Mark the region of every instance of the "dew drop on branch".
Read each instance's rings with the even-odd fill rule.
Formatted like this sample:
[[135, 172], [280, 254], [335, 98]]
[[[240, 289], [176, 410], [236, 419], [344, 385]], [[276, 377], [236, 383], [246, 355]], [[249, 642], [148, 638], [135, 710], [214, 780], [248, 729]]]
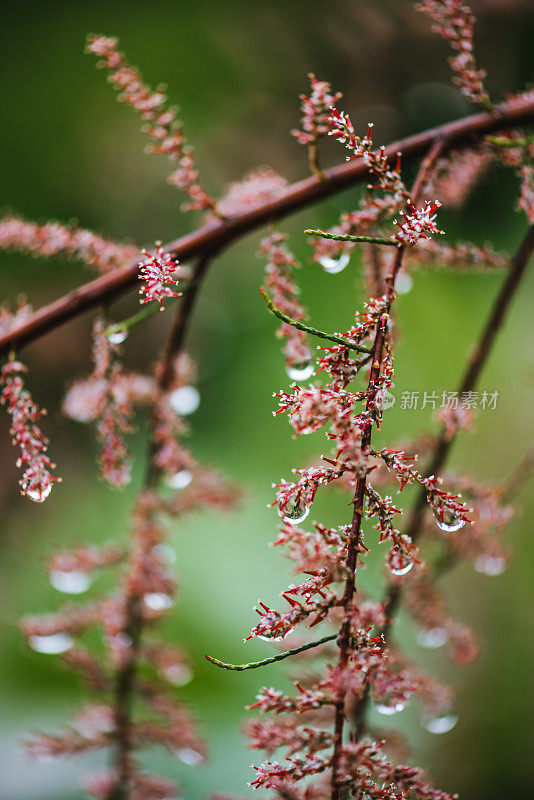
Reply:
[[73, 646], [74, 642], [71, 636], [65, 633], [59, 632], [49, 635], [33, 635], [29, 637], [29, 645], [34, 651], [45, 654], [59, 654], [68, 650]]
[[173, 600], [167, 593], [154, 592], [152, 593], [148, 593], [144, 595], [144, 602], [147, 607], [154, 611], [161, 611], [166, 610], [172, 606]]
[[173, 489], [179, 490], [187, 487], [191, 483], [192, 479], [192, 475], [190, 471], [186, 470], [180, 470], [174, 474], [167, 477], [166, 481], [168, 486]]
[[184, 416], [194, 413], [197, 409], [200, 403], [200, 395], [197, 389], [192, 386], [182, 386], [172, 391], [169, 396], [169, 404], [177, 415]]
[[406, 704], [400, 701], [392, 704], [386, 704], [376, 703], [376, 711], [380, 714], [386, 716], [391, 716], [400, 712], [403, 711], [406, 705]]
[[443, 734], [448, 732], [454, 728], [458, 720], [457, 715], [451, 714], [443, 714], [435, 716], [425, 716], [421, 721], [422, 727], [429, 732], [435, 734]]
[[58, 591], [69, 594], [80, 594], [88, 590], [91, 584], [91, 578], [88, 573], [80, 570], [52, 570], [49, 577], [51, 585]]
[[438, 526], [442, 531], [451, 533], [460, 530], [466, 524], [465, 520], [446, 510], [436, 509], [433, 512]]
[[414, 565], [414, 561], [410, 561], [403, 566], [396, 568], [390, 568], [391, 574], [398, 576], [404, 575], [411, 571]]
[[194, 766], [200, 764], [203, 760], [203, 756], [197, 751], [192, 748], [182, 748], [178, 750], [177, 749], [176, 754], [180, 760], [184, 763], [188, 765]]
[[506, 568], [506, 559], [501, 556], [496, 556], [482, 555], [477, 557], [474, 563], [475, 570], [480, 573], [490, 576], [494, 576], [502, 574]]
[[259, 635], [255, 637], [260, 640], [272, 642], [280, 642], [288, 636], [292, 634], [295, 628], [290, 628], [284, 633], [280, 635]]
[[107, 337], [109, 342], [112, 344], [121, 344], [127, 339], [129, 331], [126, 329], [110, 332]]
[[417, 641], [420, 646], [429, 649], [436, 649], [444, 645], [447, 640], [447, 632], [445, 628], [436, 627], [431, 629], [423, 629], [418, 632], [417, 637]]
[[291, 365], [286, 365], [286, 373], [291, 380], [298, 381], [302, 381], [306, 380], [312, 376], [314, 372], [314, 365], [310, 362], [302, 362]]
[[332, 258], [326, 255], [319, 257], [318, 261], [324, 271], [330, 274], [337, 274], [344, 270], [347, 266], [350, 260], [350, 254], [344, 253], [337, 258]]
[[400, 271], [397, 275], [395, 282], [395, 290], [397, 294], [406, 294], [410, 292], [413, 286], [413, 280], [410, 274], [404, 271]]

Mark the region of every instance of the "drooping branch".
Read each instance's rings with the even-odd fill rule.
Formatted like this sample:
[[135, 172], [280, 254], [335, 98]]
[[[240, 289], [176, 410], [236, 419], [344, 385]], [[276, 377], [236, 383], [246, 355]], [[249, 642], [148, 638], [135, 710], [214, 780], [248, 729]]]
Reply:
[[[365, 180], [367, 176], [367, 167], [360, 158], [326, 170], [323, 180], [311, 177], [291, 185], [276, 199], [224, 220], [213, 221], [167, 245], [165, 250], [183, 262], [215, 249], [219, 251], [246, 234], [270, 222], [284, 217]], [[0, 354], [4, 354], [13, 348], [20, 348], [93, 307], [112, 301], [135, 284], [138, 273], [138, 262], [134, 261], [131, 265], [96, 279], [77, 288], [31, 315], [27, 320], [0, 337]], [[529, 94], [522, 99], [510, 101], [497, 106], [494, 113], [482, 113], [466, 117], [406, 138], [390, 145], [384, 151], [389, 162], [394, 165], [398, 151], [402, 150], [404, 163], [416, 160], [429, 150], [434, 141], [443, 140], [445, 150], [467, 144], [489, 134], [518, 126], [534, 119], [534, 98]]]

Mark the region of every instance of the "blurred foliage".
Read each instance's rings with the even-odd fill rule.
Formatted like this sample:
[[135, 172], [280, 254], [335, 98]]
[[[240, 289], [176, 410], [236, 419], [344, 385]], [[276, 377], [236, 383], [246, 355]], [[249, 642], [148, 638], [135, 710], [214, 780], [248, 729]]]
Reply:
[[[215, 193], [253, 167], [267, 162], [291, 181], [306, 175], [306, 154], [287, 133], [298, 121], [298, 93], [307, 89], [306, 73], [312, 70], [344, 92], [343, 106], [358, 121], [375, 120], [376, 141], [384, 141], [463, 115], [469, 108], [449, 83], [446, 46], [430, 35], [427, 22], [407, 0], [308, 2], [226, 0], [65, 3], [11, 3], [0, 34], [4, 119], [0, 133], [3, 205], [36, 220], [75, 220], [104, 234], [141, 243], [174, 238], [197, 223], [179, 212], [180, 198], [165, 182], [166, 161], [141, 155], [145, 141], [130, 110], [117, 104], [115, 94], [82, 51], [88, 31], [119, 35], [123, 47], [153, 85], [165, 79], [171, 100], [178, 103], [207, 185]], [[211, 762], [195, 769], [161, 753], [147, 753], [146, 762], [178, 780], [184, 797], [204, 797], [211, 791], [244, 793], [251, 759], [239, 732], [242, 709], [262, 682], [284, 682], [288, 667], [275, 665], [262, 673], [219, 673], [202, 659], [206, 651], [236, 662], [265, 655], [268, 645], [240, 642], [252, 625], [251, 607], [259, 594], [269, 603], [287, 579], [287, 565], [267, 545], [275, 531], [277, 515], [265, 506], [272, 499], [271, 484], [323, 448], [321, 433], [294, 443], [284, 420], [272, 418], [272, 391], [288, 384], [269, 317], [257, 292], [264, 267], [254, 256], [259, 236], [254, 234], [218, 259], [203, 289], [190, 337], [191, 349], [200, 363], [202, 403], [194, 419], [193, 450], [242, 484], [247, 494], [242, 510], [228, 517], [197, 515], [171, 530], [181, 585], [180, 602], [167, 624], [170, 637], [185, 644], [192, 655], [196, 678], [184, 690], [211, 741]], [[41, 508], [17, 496], [13, 450], [4, 445], [0, 455], [2, 638], [0, 713], [3, 717], [0, 800], [76, 800], [78, 774], [92, 766], [84, 759], [32, 764], [21, 752], [20, 741], [31, 727], [61, 725], [80, 698], [81, 685], [51, 657], [27, 652], [14, 625], [20, 614], [54, 608], [60, 601], [41, 570], [46, 554], [65, 544], [127, 537], [129, 513], [141, 475], [146, 426], [141, 422], [131, 444], [138, 458], [133, 486], [124, 494], [111, 492], [97, 480], [91, 431], [62, 419], [59, 410], [64, 385], [89, 367], [89, 314], [27, 348], [32, 392], [50, 411], [45, 427], [64, 482]], [[463, 567], [446, 579], [454, 610], [480, 629], [484, 655], [472, 667], [452, 668], [439, 652], [413, 651], [427, 667], [458, 685], [460, 721], [454, 732], [437, 739], [419, 731], [414, 711], [409, 709], [393, 722], [410, 733], [414, 762], [425, 764], [441, 788], [460, 792], [464, 800], [525, 796], [533, 782], [532, 628], [534, 551], [529, 522], [532, 491], [523, 490], [524, 513], [513, 521], [506, 536], [517, 556], [507, 576], [487, 579]], [[413, 291], [398, 302], [402, 336], [396, 361], [397, 391], [453, 390], [502, 275], [454, 275], [439, 271], [417, 274]], [[464, 435], [453, 451], [454, 466], [496, 481], [511, 469], [532, 441], [533, 355], [529, 345], [534, 276], [528, 275], [479, 387], [501, 392], [497, 411], [480, 413], [476, 433]], [[315, 325], [343, 330], [362, 300], [358, 259], [340, 276], [327, 275], [307, 261], [310, 252], [302, 228], [333, 223], [341, 210], [353, 208], [359, 191], [351, 190], [286, 222], [292, 248], [305, 265], [301, 273], [302, 292]], [[479, 61], [488, 67], [493, 94], [519, 89], [531, 78], [534, 13], [529, 2], [479, 0]], [[502, 170], [494, 170], [476, 191], [464, 212], [439, 217], [450, 239], [467, 238], [513, 252], [526, 224], [512, 209], [517, 183]], [[80, 266], [2, 255], [0, 266], [5, 296], [11, 299], [24, 292], [37, 307], [90, 277]], [[125, 360], [147, 366], [160, 348], [171, 315], [157, 315], [129, 338]], [[395, 406], [382, 427], [384, 442], [405, 437], [432, 423], [428, 411], [406, 412]], [[313, 511], [327, 523], [341, 524], [348, 518], [343, 496], [322, 497]], [[382, 580], [374, 560], [364, 579], [370, 592], [378, 594]], [[134, 295], [117, 303], [111, 313], [119, 318], [136, 303]], [[339, 160], [342, 153], [328, 142], [328, 159]], [[409, 622], [402, 620], [407, 642], [415, 640]], [[7, 442], [6, 419], [2, 418], [2, 442]]]

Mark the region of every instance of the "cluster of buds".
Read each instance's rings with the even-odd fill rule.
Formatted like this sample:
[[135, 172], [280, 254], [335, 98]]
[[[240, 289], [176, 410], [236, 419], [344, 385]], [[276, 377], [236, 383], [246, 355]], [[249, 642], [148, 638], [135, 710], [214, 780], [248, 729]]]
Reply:
[[[259, 255], [267, 257], [268, 261], [266, 269], [266, 285], [271, 291], [273, 302], [277, 308], [292, 319], [297, 321], [306, 319], [306, 314], [298, 296], [298, 290], [295, 282], [294, 271], [298, 266], [296, 260], [285, 245], [286, 238], [283, 234], [275, 233], [264, 238], [260, 244]], [[278, 330], [277, 335], [285, 340], [284, 353], [288, 375], [294, 379], [301, 380], [311, 376], [311, 352], [304, 332], [284, 322]]]
[[287, 180], [281, 176], [268, 166], [262, 166], [250, 172], [240, 181], [230, 184], [225, 193], [218, 201], [217, 206], [219, 212], [224, 218], [247, 211], [256, 206], [263, 205], [278, 199], [287, 186]]
[[172, 277], [178, 268], [178, 264], [170, 253], [165, 252], [160, 242], [156, 242], [156, 251], [151, 254], [142, 249], [143, 260], [139, 262], [139, 279], [144, 283], [138, 292], [143, 296], [139, 302], [143, 304], [156, 300], [160, 305], [160, 311], [164, 310], [163, 300], [169, 297], [173, 298], [180, 297], [182, 293], [177, 293], [170, 288], [169, 284], [178, 285], [178, 281]]
[[164, 87], [158, 87], [154, 92], [144, 83], [138, 70], [130, 65], [118, 48], [118, 42], [116, 38], [99, 35], [91, 35], [88, 39], [87, 50], [101, 59], [98, 65], [110, 71], [109, 81], [120, 91], [119, 99], [134, 108], [147, 123], [145, 131], [154, 143], [148, 147], [148, 152], [167, 156], [177, 167], [169, 177], [169, 182], [181, 189], [188, 195], [189, 201], [184, 208], [190, 210], [215, 209], [215, 203], [200, 183], [192, 148], [186, 144], [181, 123], [176, 118], [178, 109], [167, 106]]
[[131, 420], [134, 405], [150, 403], [153, 398], [156, 386], [153, 381], [138, 374], [125, 372], [116, 360], [119, 350], [119, 344], [112, 342], [106, 332], [105, 322], [99, 318], [95, 321], [93, 332], [93, 354], [94, 368], [92, 374], [85, 379], [75, 382], [69, 389], [64, 399], [63, 410], [68, 417], [80, 422], [97, 422], [97, 436], [101, 443], [101, 450], [99, 461], [103, 478], [115, 487], [123, 487], [130, 481], [131, 459], [128, 449], [124, 441], [124, 434], [132, 430]]
[[126, 265], [139, 254], [136, 246], [116, 243], [105, 239], [89, 230], [52, 222], [41, 225], [35, 224], [15, 215], [8, 215], [0, 221], [0, 250], [12, 250], [40, 257], [51, 257], [58, 256], [70, 260], [79, 260], [101, 273], [105, 273]]
[[485, 71], [477, 67], [474, 55], [473, 31], [476, 20], [470, 8], [464, 4], [462, 0], [422, 0], [415, 5], [417, 9], [429, 15], [434, 22], [433, 30], [448, 41], [455, 54], [448, 60], [455, 75], [454, 81], [461, 90], [463, 94], [474, 102], [482, 104], [487, 107], [491, 105], [488, 94], [484, 86]]
[[443, 234], [444, 232], [435, 226], [436, 212], [441, 205], [440, 201], [435, 201], [434, 203], [426, 202], [424, 206], [419, 209], [410, 204], [408, 213], [401, 211], [402, 221], [396, 220], [395, 223], [399, 229], [392, 238], [400, 244], [406, 247], [413, 247], [421, 239], [428, 239], [430, 234]]
[[308, 75], [311, 85], [311, 92], [309, 96], [303, 94], [300, 96], [302, 116], [301, 123], [301, 129], [292, 130], [292, 135], [302, 144], [307, 145], [314, 144], [321, 138], [328, 134], [330, 127], [329, 121], [331, 109], [343, 97], [341, 92], [332, 93], [331, 85], [325, 81], [318, 80], [312, 72]]
[[10, 432], [13, 444], [21, 450], [16, 466], [25, 468], [19, 482], [22, 493], [33, 501], [41, 503], [47, 498], [51, 491], [54, 482], [61, 480], [51, 473], [55, 466], [47, 456], [48, 442], [37, 423], [46, 411], [38, 407], [25, 387], [23, 376], [27, 369], [23, 363], [15, 359], [11, 359], [4, 364], [0, 373], [0, 403], [5, 406], [11, 418]]

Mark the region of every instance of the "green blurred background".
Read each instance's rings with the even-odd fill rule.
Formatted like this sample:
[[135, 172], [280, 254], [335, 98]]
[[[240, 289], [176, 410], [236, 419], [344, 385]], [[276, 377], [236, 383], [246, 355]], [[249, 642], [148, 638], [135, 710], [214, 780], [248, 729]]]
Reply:
[[[466, 114], [470, 108], [449, 83], [446, 46], [429, 33], [429, 23], [405, 0], [378, 2], [280, 0], [168, 2], [27, 2], [9, 5], [0, 34], [4, 120], [0, 133], [2, 204], [34, 220], [75, 220], [110, 237], [146, 243], [178, 237], [197, 223], [180, 212], [180, 196], [164, 182], [170, 168], [163, 159], [141, 155], [145, 141], [133, 112], [117, 104], [114, 92], [83, 51], [86, 32], [114, 33], [150, 83], [167, 82], [170, 99], [179, 104], [207, 186], [215, 193], [257, 165], [267, 163], [291, 181], [306, 175], [306, 153], [288, 133], [298, 122], [298, 93], [307, 89], [306, 73], [312, 70], [346, 95], [342, 106], [363, 123], [373, 119], [378, 143]], [[259, 235], [252, 235], [218, 259], [205, 285], [191, 330], [191, 350], [200, 363], [201, 406], [193, 419], [191, 445], [198, 457], [217, 465], [246, 491], [242, 510], [227, 516], [203, 514], [181, 521], [170, 533], [181, 586], [178, 605], [166, 625], [169, 637], [185, 645], [192, 657], [196, 678], [180, 693], [192, 706], [210, 743], [211, 761], [195, 768], [157, 751], [146, 754], [146, 765], [178, 780], [183, 797], [200, 798], [215, 790], [246, 795], [252, 757], [239, 731], [243, 708], [263, 682], [284, 684], [288, 673], [283, 665], [258, 673], [221, 673], [203, 661], [205, 651], [236, 662], [269, 654], [267, 643], [241, 643], [255, 618], [250, 608], [258, 596], [270, 603], [288, 580], [288, 564], [267, 546], [277, 529], [270, 485], [325, 447], [320, 434], [293, 442], [286, 421], [271, 416], [273, 391], [288, 385], [271, 320], [257, 295], [264, 265], [254, 257]], [[141, 473], [146, 429], [143, 419], [130, 443], [138, 458], [132, 487], [124, 493], [113, 492], [97, 479], [92, 431], [63, 419], [59, 411], [64, 385], [89, 368], [90, 314], [26, 349], [32, 393], [50, 412], [44, 425], [64, 482], [41, 507], [18, 496], [13, 451], [6, 443], [0, 454], [1, 549], [0, 800], [76, 800], [78, 775], [102, 764], [104, 756], [33, 763], [22, 753], [21, 742], [30, 729], [60, 726], [84, 693], [76, 678], [60, 669], [55, 658], [27, 651], [15, 626], [21, 614], [55, 609], [63, 599], [48, 584], [42, 568], [46, 554], [66, 544], [123, 539]], [[412, 627], [405, 621], [405, 640], [422, 664], [458, 687], [459, 725], [445, 737], [422, 732], [414, 709], [408, 708], [392, 723], [410, 734], [412, 762], [426, 766], [441, 788], [460, 792], [465, 800], [526, 796], [533, 787], [534, 548], [531, 534], [532, 492], [528, 486], [521, 495], [522, 509], [505, 534], [516, 556], [507, 575], [486, 579], [465, 566], [446, 579], [453, 609], [479, 629], [483, 647], [480, 661], [469, 667], [451, 667], [441, 650], [431, 654], [417, 647]], [[397, 391], [454, 391], [466, 357], [503, 276], [494, 274], [458, 275], [435, 271], [417, 274], [413, 290], [398, 301], [403, 336], [397, 351]], [[511, 469], [534, 439], [531, 407], [534, 365], [530, 344], [534, 275], [528, 274], [479, 387], [501, 393], [497, 411], [480, 412], [478, 428], [455, 445], [452, 464], [497, 481]], [[362, 297], [358, 259], [338, 276], [327, 275], [308, 260], [310, 249], [301, 232], [305, 226], [328, 225], [357, 203], [356, 189], [298, 215], [282, 225], [304, 267], [300, 274], [304, 300], [319, 328], [345, 329]], [[480, 62], [489, 68], [489, 87], [497, 98], [531, 79], [534, 9], [529, 2], [478, 1]], [[527, 224], [512, 208], [517, 187], [514, 177], [496, 168], [473, 194], [464, 212], [439, 216], [451, 241], [463, 237], [513, 252]], [[2, 294], [11, 301], [24, 292], [37, 307], [89, 278], [87, 271], [71, 264], [1, 255]], [[125, 361], [137, 367], [150, 364], [162, 342], [171, 314], [156, 317], [129, 337]], [[403, 412], [398, 405], [388, 413], [381, 436], [388, 442], [432, 425], [429, 411]], [[347, 521], [343, 496], [322, 497], [313, 512], [330, 525]], [[371, 594], [380, 594], [381, 574], [370, 570], [364, 578]], [[134, 294], [111, 310], [118, 320], [136, 305]], [[328, 158], [340, 160], [341, 152], [329, 143]], [[1, 416], [2, 441], [7, 443], [6, 415]]]

